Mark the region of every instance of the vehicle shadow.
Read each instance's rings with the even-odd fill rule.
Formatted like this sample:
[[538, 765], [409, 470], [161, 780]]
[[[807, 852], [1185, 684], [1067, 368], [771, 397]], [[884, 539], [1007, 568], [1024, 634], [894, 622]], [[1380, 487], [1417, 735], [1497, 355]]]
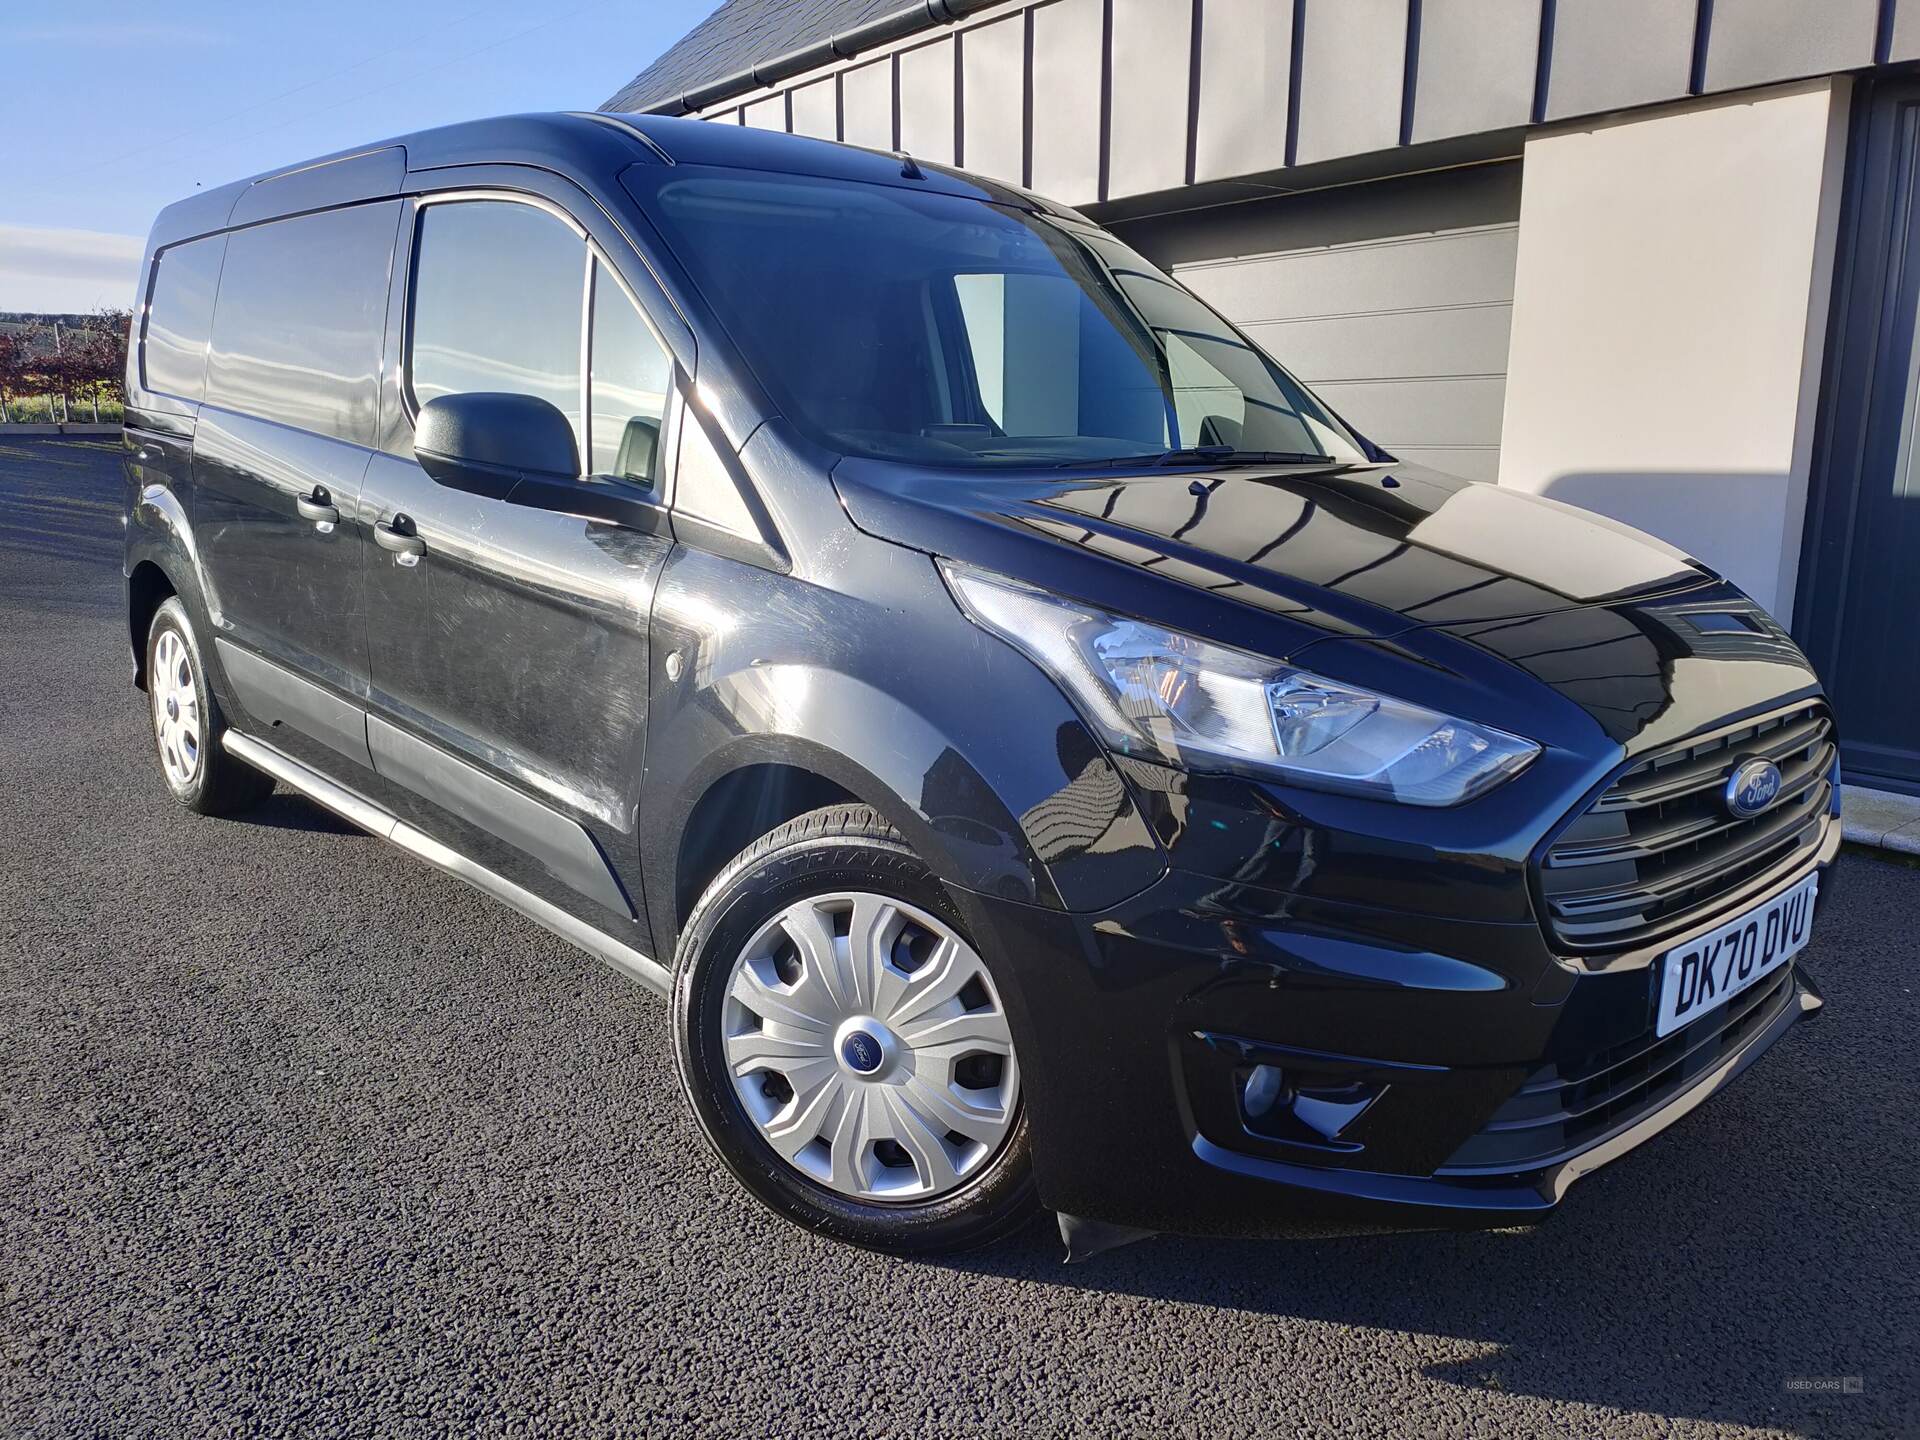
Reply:
[[[1420, 1367], [1425, 1379], [1469, 1389], [1744, 1425], [1905, 1433], [1919, 1412], [1907, 1342], [1916, 1309], [1909, 1239], [1896, 1205], [1834, 1192], [1842, 1161], [1816, 1100], [1826, 1080], [1807, 1073], [1805, 1039], [1790, 1036], [1761, 1070], [1633, 1155], [1576, 1185], [1556, 1218], [1538, 1227], [1490, 1232], [1428, 1232], [1249, 1241], [1155, 1237], [1068, 1266], [1052, 1224], [1036, 1226], [1002, 1248], [951, 1260], [956, 1268], [1044, 1285], [1466, 1342], [1466, 1354]], [[1789, 1379], [1864, 1376], [1863, 1394], [1790, 1393]]]
[[235, 818], [240, 823], [289, 830], [357, 837], [365, 836], [366, 832], [302, 795], [279, 788], [269, 798]]

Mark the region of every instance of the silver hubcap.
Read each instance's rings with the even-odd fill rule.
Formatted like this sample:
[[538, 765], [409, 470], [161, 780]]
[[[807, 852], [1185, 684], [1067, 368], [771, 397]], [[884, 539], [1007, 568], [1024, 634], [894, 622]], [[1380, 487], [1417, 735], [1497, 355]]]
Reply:
[[156, 742], [167, 779], [177, 789], [184, 789], [196, 778], [200, 763], [200, 713], [190, 654], [178, 631], [165, 630], [156, 644], [149, 687], [153, 708]]
[[811, 1179], [853, 1199], [926, 1202], [959, 1186], [986, 1167], [1007, 1139], [1017, 1110], [1019, 1076], [1006, 1017], [985, 965], [976, 952], [941, 920], [902, 902], [866, 891], [811, 897], [780, 912], [755, 935], [731, 966], [722, 1018], [724, 1046], [737, 1096], [763, 1137], [785, 1160]]

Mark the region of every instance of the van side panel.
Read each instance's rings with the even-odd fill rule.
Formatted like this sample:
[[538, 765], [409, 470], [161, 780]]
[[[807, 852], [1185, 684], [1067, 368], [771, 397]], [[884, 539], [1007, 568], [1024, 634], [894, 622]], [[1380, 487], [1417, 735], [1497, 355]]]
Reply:
[[[242, 728], [343, 779], [342, 759], [367, 769], [364, 714], [367, 680], [364, 554], [371, 544], [357, 507], [374, 437], [393, 246], [402, 202], [395, 200], [317, 211], [232, 231], [213, 317], [206, 399], [198, 417], [189, 512], [201, 562], [207, 607]], [[285, 683], [259, 664], [225, 664], [236, 646], [303, 683]]]
[[[206, 625], [200, 566], [187, 513], [192, 486], [192, 457], [196, 418], [202, 393], [212, 311], [226, 242], [224, 234], [163, 248], [157, 223], [140, 276], [140, 288], [134, 299], [135, 324], [128, 349], [123, 432], [127, 524], [124, 573], [128, 578], [129, 635], [135, 686], [145, 686], [145, 646], [150, 615], [163, 593], [177, 593], [197, 626]], [[218, 676], [210, 672], [210, 682], [225, 699]], [[154, 568], [165, 581], [156, 585]]]

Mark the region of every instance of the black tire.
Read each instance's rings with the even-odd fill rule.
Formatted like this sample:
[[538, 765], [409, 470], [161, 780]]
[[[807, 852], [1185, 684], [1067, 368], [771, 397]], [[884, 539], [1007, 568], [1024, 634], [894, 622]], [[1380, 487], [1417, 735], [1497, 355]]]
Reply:
[[[146, 671], [149, 694], [148, 714], [156, 761], [170, 792], [185, 808], [206, 815], [230, 815], [260, 804], [273, 790], [272, 779], [242, 762], [220, 743], [227, 724], [207, 680], [202, 653], [186, 610], [177, 597], [169, 597], [157, 609], [147, 636]], [[184, 651], [186, 674], [196, 698], [191, 732], [196, 749], [193, 773], [183, 780], [170, 773], [162, 748], [160, 706], [154, 701], [167, 681], [159, 658], [165, 636], [175, 635]]]
[[1022, 1101], [1000, 1150], [957, 1189], [922, 1203], [861, 1201], [838, 1193], [802, 1174], [766, 1141], [743, 1110], [727, 1066], [720, 1017], [729, 975], [738, 953], [769, 920], [798, 899], [845, 890], [872, 891], [917, 907], [969, 938], [947, 891], [892, 827], [870, 806], [834, 805], [798, 817], [760, 839], [721, 872], [696, 906], [681, 936], [673, 969], [672, 1032], [678, 1073], [698, 1123], [722, 1162], [763, 1204], [803, 1227], [858, 1246], [899, 1254], [941, 1253], [988, 1245], [1022, 1227], [1037, 1211], [1027, 1110]]

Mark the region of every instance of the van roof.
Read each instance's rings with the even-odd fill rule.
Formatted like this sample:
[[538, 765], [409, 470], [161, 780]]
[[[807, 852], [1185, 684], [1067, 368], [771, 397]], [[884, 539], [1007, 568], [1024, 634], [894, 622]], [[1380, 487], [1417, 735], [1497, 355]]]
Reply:
[[[149, 240], [150, 249], [235, 226], [331, 205], [402, 193], [408, 175], [463, 164], [527, 164], [564, 173], [613, 175], [635, 163], [728, 167], [898, 185], [904, 176], [900, 155], [733, 124], [641, 114], [557, 112], [498, 117], [438, 127], [300, 162], [194, 194], [162, 209]], [[1004, 183], [929, 162], [917, 162], [925, 187], [1074, 217], [1077, 213]]]

